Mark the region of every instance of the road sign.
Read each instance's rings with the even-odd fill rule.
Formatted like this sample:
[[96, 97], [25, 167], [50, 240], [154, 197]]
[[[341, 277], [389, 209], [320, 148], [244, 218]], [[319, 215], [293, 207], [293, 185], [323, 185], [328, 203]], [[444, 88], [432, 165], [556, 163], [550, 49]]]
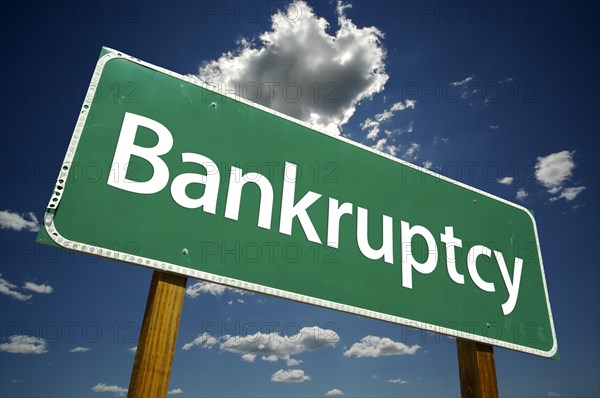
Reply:
[[193, 77], [180, 75], [115, 51], [104, 48], [96, 68], [47, 211], [39, 240], [70, 249], [222, 284], [449, 335], [548, 357], [555, 355], [557, 347], [535, 222], [530, 212], [520, 206], [343, 138], [313, 129], [309, 125], [235, 96], [220, 93]]

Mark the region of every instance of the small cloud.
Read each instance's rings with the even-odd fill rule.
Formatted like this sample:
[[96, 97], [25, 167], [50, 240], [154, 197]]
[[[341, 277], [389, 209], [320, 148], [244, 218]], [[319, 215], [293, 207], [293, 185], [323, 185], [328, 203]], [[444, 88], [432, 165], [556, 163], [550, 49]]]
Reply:
[[420, 144], [414, 143], [414, 141], [406, 151], [405, 153], [405, 157], [412, 159], [416, 159], [417, 157], [417, 153], [420, 149]]
[[252, 295], [252, 293], [245, 291], [228, 287], [221, 285], [203, 281], [194, 284], [187, 287], [185, 293], [187, 297], [191, 298], [195, 298], [202, 294], [209, 294], [215, 296], [222, 296], [226, 292], [230, 291], [242, 295]]
[[371, 357], [373, 358], [385, 356], [402, 355], [414, 355], [421, 347], [418, 345], [408, 346], [401, 342], [396, 342], [391, 339], [368, 335], [352, 345], [349, 350], [345, 351], [343, 355], [347, 357], [351, 357], [353, 356], [358, 358]]
[[511, 77], [507, 77], [504, 79], [497, 82], [500, 84], [504, 84], [513, 82], [513, 78]]
[[498, 179], [497, 182], [504, 185], [510, 185], [514, 182], [514, 178], [512, 177], [506, 176], [508, 177], [503, 177]]
[[168, 395], [178, 395], [183, 393], [183, 390], [180, 388], [175, 388], [173, 389], [168, 391], [167, 394]]
[[329, 391], [325, 393], [325, 396], [340, 396], [344, 395], [343, 391], [337, 388], [334, 388]]
[[563, 184], [572, 177], [573, 171], [575, 164], [573, 160], [574, 151], [564, 151], [537, 158], [537, 162], [535, 166], [535, 173], [537, 181], [541, 184], [552, 194], [556, 194], [563, 189]]
[[405, 380], [398, 378], [397, 379], [393, 379], [387, 380], [390, 382], [388, 383], [397, 384], [405, 384], [409, 383]]
[[69, 350], [69, 352], [74, 353], [83, 353], [91, 350], [90, 348], [84, 347], [76, 347], [74, 348]]
[[128, 351], [135, 353], [137, 352], [137, 346], [133, 346], [135, 347], [128, 348]]
[[9, 337], [9, 342], [0, 344], [0, 352], [5, 352], [17, 354], [42, 354], [47, 353], [47, 343], [45, 339], [26, 335], [14, 335]]
[[529, 196], [529, 195], [524, 188], [521, 188], [517, 190], [516, 195], [516, 199], [522, 201]]
[[489, 128], [493, 130], [498, 130], [500, 129], [500, 125], [489, 125]]
[[376, 144], [371, 147], [376, 150], [389, 154], [392, 156], [396, 156], [400, 147], [401, 146], [391, 145], [387, 145], [386, 146], [388, 138], [383, 138], [379, 140], [378, 140]]
[[423, 168], [424, 168], [428, 170], [430, 170], [432, 168], [433, 164], [431, 161], [427, 160], [424, 162], [423, 163]]
[[571, 201], [575, 199], [578, 195], [586, 189], [585, 185], [579, 187], [573, 187], [565, 188], [561, 193], [559, 196], [550, 198], [550, 202], [551, 200], [553, 202], [563, 198], [567, 201]]
[[0, 211], [0, 229], [8, 229], [17, 231], [21, 231], [23, 230], [33, 232], [39, 232], [39, 222], [37, 218], [33, 212], [28, 212], [28, 213], [19, 215], [18, 213], [14, 213], [9, 210]]
[[22, 383], [22, 380], [17, 379], [13, 379], [12, 378], [11, 383]]
[[31, 282], [26, 282], [23, 288], [34, 292], [40, 294], [49, 294], [53, 292], [55, 290], [50, 285], [44, 284], [38, 284]]
[[[394, 104], [388, 109], [374, 116], [375, 120], [367, 118], [360, 126], [363, 131], [368, 131], [367, 138], [373, 140], [377, 139], [380, 129], [381, 124], [389, 120], [399, 111], [403, 111], [407, 109], [415, 109], [416, 100], [407, 99], [403, 102], [401, 101]], [[409, 132], [413, 131], [414, 122], [410, 122], [408, 126], [405, 130], [399, 129], [393, 130], [385, 130], [386, 135], [390, 136], [396, 133], [400, 134], [404, 131]]]
[[195, 346], [199, 346], [203, 348], [210, 348], [218, 343], [218, 339], [205, 332], [197, 337], [191, 342], [187, 343], [182, 346], [182, 350], [186, 351], [190, 349]]
[[104, 392], [113, 393], [120, 396], [125, 394], [125, 392], [126, 394], [128, 390], [129, 389], [114, 385], [108, 385], [104, 383], [99, 383], [90, 389], [94, 392]]
[[560, 397], [561, 395], [559, 393], [551, 391], [552, 392], [548, 392], [547, 395], [549, 397]]
[[462, 80], [449, 83], [449, 85], [457, 87], [459, 87], [463, 86], [472, 81], [475, 75], [470, 75], [472, 76], [467, 77]]
[[304, 371], [300, 369], [286, 370], [280, 369], [271, 376], [271, 381], [275, 382], [292, 383], [301, 383], [310, 380], [310, 376], [306, 375]]
[[32, 298], [32, 295], [24, 294], [18, 291], [17, 286], [2, 278], [0, 273], [0, 293], [14, 298], [20, 301], [26, 301]]

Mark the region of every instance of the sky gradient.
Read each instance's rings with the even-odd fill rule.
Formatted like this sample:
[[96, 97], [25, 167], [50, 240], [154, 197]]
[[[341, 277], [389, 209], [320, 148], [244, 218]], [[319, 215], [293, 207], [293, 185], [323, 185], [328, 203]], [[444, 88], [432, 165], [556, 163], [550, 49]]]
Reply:
[[[0, 25], [6, 58], [1, 66], [0, 129], [0, 397], [100, 397], [126, 394], [152, 270], [35, 244], [35, 238], [102, 45], [107, 46], [182, 74], [190, 74], [315, 125], [524, 206], [535, 213], [561, 358], [558, 362], [503, 349], [495, 349], [500, 396], [515, 397], [599, 397], [599, 255], [598, 246], [599, 100], [600, 46], [597, 23], [598, 6], [591, 2], [452, 3], [431, 1], [292, 2], [132, 2], [98, 3], [33, 3], [4, 5]], [[266, 296], [244, 293], [189, 279], [169, 388], [171, 396], [236, 397], [278, 396], [439, 397], [459, 396], [456, 342], [447, 337]], [[121, 86], [107, 96], [135, 96], [135, 87]], [[283, 88], [289, 82], [303, 94], [294, 102]], [[261, 332], [269, 338], [235, 339], [230, 335], [249, 336]]]

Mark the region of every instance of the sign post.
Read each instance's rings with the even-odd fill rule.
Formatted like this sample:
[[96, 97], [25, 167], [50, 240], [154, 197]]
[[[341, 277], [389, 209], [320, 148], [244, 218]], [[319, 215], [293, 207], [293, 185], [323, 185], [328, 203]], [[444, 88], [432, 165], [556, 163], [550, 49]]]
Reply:
[[151, 283], [135, 358], [128, 391], [128, 398], [165, 397], [168, 391], [169, 379], [183, 302], [187, 279], [181, 276], [154, 270]]
[[498, 398], [498, 391], [493, 346], [458, 338], [457, 341], [457, 348], [459, 368], [459, 375], [461, 394], [461, 398]]

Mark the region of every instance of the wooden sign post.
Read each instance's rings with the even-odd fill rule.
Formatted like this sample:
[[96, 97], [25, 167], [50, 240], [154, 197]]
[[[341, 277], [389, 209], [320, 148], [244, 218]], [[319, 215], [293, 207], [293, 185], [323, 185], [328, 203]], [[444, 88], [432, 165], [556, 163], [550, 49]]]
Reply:
[[462, 398], [498, 398], [498, 391], [493, 346], [458, 338], [457, 345], [461, 394]]
[[146, 398], [151, 397], [155, 398], [166, 397], [169, 384], [169, 379], [185, 291], [187, 281], [186, 277], [154, 270], [149, 292], [141, 331], [130, 381], [128, 393], [128, 398]]

